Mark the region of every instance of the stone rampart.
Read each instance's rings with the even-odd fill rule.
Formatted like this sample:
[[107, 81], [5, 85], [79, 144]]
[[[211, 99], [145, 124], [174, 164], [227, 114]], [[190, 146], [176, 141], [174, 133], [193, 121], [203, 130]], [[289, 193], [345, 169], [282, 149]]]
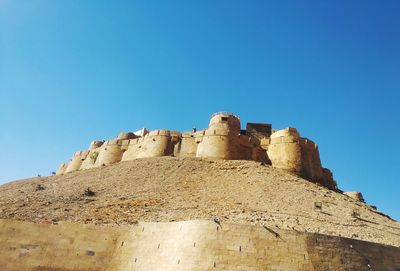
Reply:
[[272, 166], [290, 171], [305, 179], [309, 180], [316, 183], [319, 183], [331, 189], [336, 189], [336, 184], [330, 171], [330, 170], [322, 167], [317, 144], [306, 138], [301, 137], [295, 128], [287, 128], [274, 132], [271, 136], [267, 151], [269, 159], [271, 160]]
[[0, 220], [0, 262], [1, 270], [8, 271], [47, 271], [51, 270], [66, 271], [110, 270], [115, 271], [146, 270], [241, 270], [245, 271], [258, 270], [310, 271], [331, 270], [339, 271], [350, 270], [370, 270], [391, 271], [400, 269], [400, 248], [350, 239], [324, 235], [280, 230], [276, 228], [225, 223], [217, 224], [212, 221], [188, 221], [159, 223], [149, 222], [129, 226], [113, 227], [66, 223], [58, 225], [40, 224], [10, 220]]
[[121, 161], [122, 155], [123, 155], [123, 151], [121, 147], [122, 145], [123, 140], [115, 139], [114, 139], [106, 141], [99, 149], [99, 152], [96, 160], [94, 164], [94, 167], [99, 167], [108, 165]]
[[137, 137], [134, 133], [130, 132], [126, 133], [122, 132], [120, 132], [117, 138], [118, 139], [120, 140], [133, 139], [137, 138], [138, 136]]
[[60, 175], [64, 174], [68, 166], [68, 163], [62, 163], [59, 167], [56, 172], [56, 175]]
[[74, 156], [68, 166], [60, 167], [56, 174], [61, 174], [81, 169], [86, 169], [134, 159], [164, 156], [191, 157], [233, 160], [252, 160], [270, 164], [275, 167], [290, 171], [306, 179], [323, 185], [331, 189], [336, 189], [336, 184], [330, 171], [322, 167], [317, 145], [310, 140], [301, 137], [295, 128], [291, 128], [275, 131], [270, 124], [254, 123], [248, 123], [245, 130], [241, 130], [240, 118], [230, 113], [221, 112], [212, 115], [208, 128], [204, 130], [181, 133], [177, 131], [163, 130], [148, 131], [143, 128], [140, 133], [120, 133], [116, 139], [105, 141], [93, 141], [90, 145], [88, 153], [81, 157]]
[[65, 173], [72, 172], [80, 169], [82, 163], [86, 158], [89, 152], [90, 151], [79, 151], [75, 153], [74, 154], [65, 171]]
[[173, 155], [174, 151], [174, 145], [178, 142], [180, 137], [180, 133], [175, 131], [163, 130], [154, 130], [156, 131], [151, 131], [142, 138], [130, 141], [129, 145], [122, 158], [122, 161], [133, 160], [133, 159], [155, 157], [166, 156]]
[[104, 141], [92, 141], [89, 146], [89, 149], [87, 157], [85, 158], [80, 167], [81, 170], [88, 169], [94, 167], [95, 167], [95, 163], [99, 154], [101, 147], [104, 143]]
[[195, 157], [197, 152], [198, 143], [196, 142], [195, 133], [193, 132], [183, 132], [180, 139], [177, 143], [174, 148], [174, 156], [179, 157]]
[[92, 141], [89, 146], [89, 151], [96, 149], [100, 147], [104, 144], [104, 141], [100, 141], [96, 140], [97, 141]]
[[273, 167], [284, 169], [292, 172], [298, 174], [300, 174], [302, 170], [301, 161], [301, 150], [299, 142], [300, 138], [299, 134], [295, 128], [285, 128], [287, 129], [280, 130], [272, 134], [270, 140], [267, 153]]
[[342, 194], [348, 195], [346, 196], [350, 196], [349, 197], [361, 202], [365, 202], [363, 196], [361, 192], [354, 191], [352, 192], [345, 192]]
[[80, 169], [82, 170], [91, 168], [95, 167], [95, 163], [97, 159], [100, 152], [100, 146], [99, 148], [91, 149], [88, 154], [88, 155], [84, 161], [82, 163]]
[[306, 138], [300, 138], [299, 140], [301, 151], [301, 161], [302, 171], [299, 175], [306, 179], [311, 180], [318, 182], [322, 182], [323, 176], [322, 166], [321, 163], [317, 144], [310, 140]]
[[240, 119], [232, 114], [222, 113], [212, 115], [208, 129], [206, 129], [201, 142], [198, 146], [197, 150], [196, 157], [204, 158], [225, 159], [229, 160], [244, 159], [246, 160], [246, 155], [250, 160], [251, 154], [242, 153], [247, 150], [238, 144], [242, 141], [240, 133]]

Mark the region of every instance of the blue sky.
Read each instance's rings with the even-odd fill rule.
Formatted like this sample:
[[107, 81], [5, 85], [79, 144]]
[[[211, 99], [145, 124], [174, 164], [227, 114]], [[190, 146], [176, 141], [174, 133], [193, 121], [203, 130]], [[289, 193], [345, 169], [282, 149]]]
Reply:
[[244, 127], [246, 121], [272, 123], [274, 128], [296, 127], [302, 135], [318, 142], [323, 164], [332, 170], [341, 189], [361, 191], [368, 202], [395, 218], [400, 220], [400, 209], [398, 205], [400, 152], [399, 134], [400, 106], [400, 2], [363, 0], [338, 1], [149, 1], [0, 0], [0, 183], [41, 174], [46, 175], [55, 170], [61, 162], [68, 161], [75, 150], [86, 149], [91, 140], [113, 138], [121, 131], [133, 131], [143, 127], [150, 129], [166, 128], [184, 131], [194, 127], [205, 128], [213, 111], [233, 111], [240, 116]]

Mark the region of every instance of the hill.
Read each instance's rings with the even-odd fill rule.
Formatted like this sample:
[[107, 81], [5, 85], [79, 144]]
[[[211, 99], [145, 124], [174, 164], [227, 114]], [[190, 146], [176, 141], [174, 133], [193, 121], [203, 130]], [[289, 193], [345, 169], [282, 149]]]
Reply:
[[206, 160], [190, 158], [160, 157], [121, 162], [109, 166], [79, 171], [58, 176], [34, 178], [10, 183], [0, 186], [0, 218], [47, 223], [57, 223], [61, 221], [80, 222], [98, 224], [135, 224], [139, 221], [152, 222], [161, 222], [219, 218], [221, 223], [230, 222], [245, 224], [259, 224], [264, 223], [270, 227], [346, 237], [396, 246], [400, 247], [400, 224], [366, 204], [303, 179], [284, 171], [252, 161], [232, 160]]

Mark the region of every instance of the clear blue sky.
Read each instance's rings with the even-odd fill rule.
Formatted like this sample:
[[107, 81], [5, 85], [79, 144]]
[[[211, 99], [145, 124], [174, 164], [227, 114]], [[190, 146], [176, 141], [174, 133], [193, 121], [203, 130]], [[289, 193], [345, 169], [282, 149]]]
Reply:
[[362, 191], [367, 201], [395, 218], [400, 219], [399, 197], [400, 143], [397, 138], [400, 133], [400, 1], [375, 1], [369, 0], [333, 1], [146, 1], [0, 0], [0, 183], [41, 174], [46, 176], [62, 162], [68, 161], [75, 150], [86, 149], [91, 140], [113, 138], [121, 131], [133, 131], [142, 127], [190, 130], [193, 126], [205, 128], [212, 112], [223, 110], [235, 112], [241, 117], [243, 126], [247, 121], [272, 123], [274, 128], [297, 127], [302, 135], [318, 142], [323, 164], [332, 169], [341, 189]]

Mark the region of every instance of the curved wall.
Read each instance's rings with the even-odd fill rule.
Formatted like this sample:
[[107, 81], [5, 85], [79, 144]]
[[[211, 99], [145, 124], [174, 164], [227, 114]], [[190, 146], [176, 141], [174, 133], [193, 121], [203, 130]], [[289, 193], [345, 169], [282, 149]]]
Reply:
[[41, 224], [10, 220], [0, 220], [0, 265], [3, 271], [23, 270], [28, 271], [50, 270], [65, 271], [111, 270], [116, 271], [139, 270], [237, 270], [248, 271], [261, 270], [314, 271], [329, 270], [342, 271], [349, 270], [368, 271], [372, 270], [391, 271], [400, 270], [400, 248], [338, 237], [292, 231], [285, 231], [275, 228], [225, 223], [219, 225], [211, 221], [189, 221], [158, 223], [150, 222], [118, 227], [65, 223], [59, 225]]
[[156, 130], [150, 132], [143, 137], [135, 140], [130, 140], [127, 149], [122, 157], [122, 161], [133, 160], [133, 159], [142, 158], [156, 157], [173, 155], [174, 151], [174, 145], [179, 141], [180, 133], [175, 131], [163, 130]]
[[123, 154], [121, 161], [125, 161], [137, 159], [138, 156], [141, 150], [141, 145], [143, 142], [143, 137], [141, 137], [141, 138], [129, 140], [129, 145], [128, 143], [127, 149]]
[[201, 142], [198, 146], [196, 154], [196, 157], [205, 158], [228, 159], [235, 159], [234, 144], [234, 138], [230, 135], [228, 130], [220, 129], [212, 129], [210, 128], [206, 130]]
[[215, 113], [211, 118], [209, 124], [209, 129], [217, 129], [228, 130], [232, 132], [239, 133], [241, 128], [240, 119], [236, 116], [232, 114], [220, 113]]
[[64, 174], [68, 166], [68, 163], [62, 163], [59, 167], [56, 172], [56, 175], [59, 175]]
[[273, 167], [284, 169], [300, 175], [302, 169], [301, 160], [301, 150], [299, 142], [300, 138], [299, 134], [295, 128], [285, 128], [287, 129], [280, 130], [276, 132], [271, 135], [270, 141], [267, 152], [268, 156], [272, 163]]
[[144, 136], [139, 137], [132, 133], [120, 133], [116, 139], [105, 141], [93, 141], [89, 148], [89, 154], [84, 157], [74, 157], [65, 169], [60, 167], [58, 173], [90, 168], [134, 159], [174, 155], [178, 157], [194, 157], [233, 160], [250, 160], [259, 161], [270, 164], [274, 167], [290, 171], [306, 179], [323, 185], [331, 189], [338, 189], [330, 171], [322, 167], [317, 145], [309, 139], [301, 138], [299, 134], [295, 128], [288, 128], [274, 132], [268, 139], [267, 137], [272, 130], [270, 124], [264, 124], [248, 123], [246, 131], [241, 131], [240, 119], [235, 115], [228, 113], [217, 113], [211, 116], [208, 129], [202, 131], [181, 133], [176, 131], [162, 130], [149, 131], [142, 129]]
[[96, 149], [100, 147], [104, 144], [104, 141], [93, 141], [90, 143], [89, 150], [90, 151]]
[[100, 147], [96, 148], [91, 148], [91, 149], [88, 154], [88, 155], [84, 161], [82, 163], [80, 169], [87, 169], [95, 167], [95, 163], [99, 155], [100, 151]]
[[123, 150], [121, 149], [122, 141], [123, 140], [114, 139], [112, 140], [106, 141], [99, 150], [99, 153], [96, 160], [94, 164], [94, 167], [100, 167], [104, 165], [108, 165], [121, 161], [121, 159], [123, 154]]
[[86, 169], [93, 168], [96, 161], [98, 157], [100, 151], [100, 147], [104, 144], [104, 141], [92, 141], [90, 144], [88, 154], [86, 158], [82, 163], [80, 167], [81, 170]]
[[173, 144], [171, 135], [170, 131], [166, 130], [155, 130], [157, 131], [152, 131], [147, 134], [144, 138], [141, 148], [140, 152], [138, 154], [137, 158], [142, 158], [155, 157], [173, 155]]
[[117, 139], [122, 140], [130, 139], [134, 139], [138, 137], [133, 133], [131, 132], [126, 133], [122, 132], [118, 135]]
[[208, 129], [206, 129], [201, 143], [198, 146], [196, 154], [196, 157], [204, 158], [225, 159], [240, 159], [243, 155], [240, 151], [240, 147], [238, 146], [239, 140], [238, 138], [240, 134], [240, 120], [236, 116], [228, 114], [216, 114], [211, 117]]
[[287, 129], [280, 130], [272, 134], [270, 140], [267, 152], [268, 156], [272, 163], [273, 167], [284, 169], [292, 172], [303, 178], [322, 185], [333, 190], [337, 189], [336, 183], [333, 178], [332, 174], [330, 170], [322, 167], [317, 144], [306, 138], [301, 138], [299, 134], [295, 128], [285, 128]]
[[79, 151], [75, 153], [74, 154], [65, 171], [65, 173], [72, 172], [80, 169], [82, 163], [86, 158], [88, 154], [88, 151]]

